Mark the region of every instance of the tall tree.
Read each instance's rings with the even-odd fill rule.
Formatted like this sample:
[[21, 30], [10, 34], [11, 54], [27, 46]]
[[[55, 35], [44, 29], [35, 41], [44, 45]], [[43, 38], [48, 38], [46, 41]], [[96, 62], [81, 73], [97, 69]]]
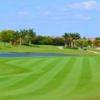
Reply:
[[97, 37], [94, 42], [95, 46], [99, 46], [100, 48], [100, 38], [98, 37]]
[[65, 47], [70, 47], [70, 48], [75, 46], [75, 41], [78, 39], [80, 39], [80, 34], [78, 33], [65, 33], [63, 37], [64, 37], [65, 41]]
[[75, 41], [81, 38], [79, 33], [70, 33], [70, 35], [72, 38], [71, 43], [71, 47], [75, 47]]
[[28, 45], [31, 45], [32, 43], [33, 38], [37, 35], [36, 34], [33, 30], [34, 29], [28, 29], [30, 30], [26, 30], [26, 34], [25, 37], [28, 43]]
[[21, 31], [16, 31], [16, 37], [18, 42], [19, 40], [19, 44], [22, 45], [23, 44], [23, 40], [25, 36], [26, 32], [25, 30], [19, 30]]
[[4, 30], [0, 32], [1, 41], [5, 43], [6, 42], [12, 43], [15, 38], [16, 34], [16, 32], [12, 30]]
[[70, 34], [69, 33], [65, 33], [63, 36], [65, 40], [65, 47], [69, 47], [70, 45]]

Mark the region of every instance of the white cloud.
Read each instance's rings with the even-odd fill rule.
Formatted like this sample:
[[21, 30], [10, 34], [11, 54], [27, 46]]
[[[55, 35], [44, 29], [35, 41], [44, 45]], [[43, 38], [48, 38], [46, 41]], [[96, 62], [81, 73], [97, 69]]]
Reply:
[[87, 21], [92, 19], [90, 18], [92, 17], [84, 15], [80, 14], [78, 14], [74, 16], [76, 19], [85, 20]]
[[92, 10], [100, 10], [100, 3], [96, 1], [92, 0], [86, 0], [88, 1], [78, 2], [67, 5], [68, 8], [79, 9]]
[[44, 16], [48, 16], [52, 13], [50, 11], [46, 11], [44, 12], [43, 13]]
[[20, 16], [28, 16], [30, 14], [26, 11], [19, 11], [17, 14]]

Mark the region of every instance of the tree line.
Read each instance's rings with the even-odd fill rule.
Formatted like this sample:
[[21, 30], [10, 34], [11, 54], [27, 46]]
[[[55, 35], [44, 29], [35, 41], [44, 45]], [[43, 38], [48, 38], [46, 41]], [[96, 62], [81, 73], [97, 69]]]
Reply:
[[64, 35], [59, 37], [49, 36], [43, 36], [37, 35], [35, 31], [32, 29], [25, 29], [21, 30], [16, 30], [18, 31], [10, 30], [4, 30], [0, 32], [0, 41], [4, 43], [9, 43], [15, 46], [18, 45], [26, 45], [31, 46], [32, 44], [43, 45], [60, 45], [71, 48], [79, 47], [84, 48], [82, 47], [93, 46], [100, 46], [100, 38], [96, 38], [95, 41], [92, 41], [85, 38], [82, 38], [80, 34], [78, 33], [64, 33]]
[[4, 30], [0, 32], [0, 41], [6, 43], [11, 43], [13, 45], [29, 45], [29, 46], [33, 44], [44, 45], [42, 44], [47, 45], [64, 45], [65, 42], [63, 37], [59, 37], [45, 36], [37, 35], [35, 31], [32, 29], [25, 29], [21, 30], [16, 30], [18, 31], [10, 30]]

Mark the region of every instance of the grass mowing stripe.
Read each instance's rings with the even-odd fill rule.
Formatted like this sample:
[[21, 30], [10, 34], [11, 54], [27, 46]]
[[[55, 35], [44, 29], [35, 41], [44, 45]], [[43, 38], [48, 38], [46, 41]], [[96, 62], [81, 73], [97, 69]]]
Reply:
[[[30, 78], [30, 73], [29, 76], [27, 76], [21, 77], [15, 81], [11, 82], [10, 81], [10, 85], [8, 84], [9, 85], [5, 87], [9, 87], [15, 85], [15, 82], [17, 85], [17, 81], [19, 84], [19, 82], [24, 83], [21, 81], [25, 81], [23, 80], [28, 78], [28, 79], [32, 78], [31, 79], [33, 78], [31, 76]], [[38, 64], [39, 66], [39, 63]], [[28, 82], [28, 81], [27, 80], [27, 82]], [[4, 89], [3, 88], [3, 90], [4, 90]]]
[[[7, 82], [8, 84], [6, 84], [5, 88], [10, 87], [16, 83], [17, 84], [17, 83], [23, 83], [24, 82], [24, 80], [27, 80], [27, 79], [30, 80], [30, 78], [32, 79], [32, 77], [30, 77], [30, 74], [28, 76], [27, 75], [24, 75], [24, 77], [23, 76], [21, 76], [20, 77], [18, 76], [18, 78], [14, 81], [13, 80], [8, 80], [8, 82]], [[37, 65], [36, 67], [38, 67], [40, 64], [42, 62], [42, 63], [45, 63], [46, 60], [44, 62], [42, 61], [40, 63], [34, 64]], [[4, 86], [1, 87], [4, 90]], [[34, 74], [31, 74], [31, 75], [34, 75]], [[39, 76], [38, 74], [37, 76]], [[28, 81], [26, 82], [27, 83]], [[39, 69], [39, 68], [38, 68]], [[33, 77], [34, 78], [34, 77]]]
[[2, 86], [5, 82], [10, 81], [8, 80], [13, 78], [8, 77], [0, 77], [0, 85]]
[[83, 61], [82, 66], [82, 70], [80, 80], [78, 86], [79, 89], [83, 88], [87, 85], [89, 85], [92, 81], [92, 75], [90, 63], [89, 58], [84, 58]]
[[90, 58], [90, 62], [92, 62], [91, 65], [93, 76], [93, 83], [98, 82], [100, 82], [100, 60], [95, 57], [96, 58]]
[[[47, 84], [49, 81], [52, 80], [53, 77], [54, 77], [56, 74], [59, 73], [60, 70], [63, 69], [64, 66], [61, 67], [61, 65], [65, 65], [66, 63], [64, 59], [66, 59], [66, 58], [63, 58], [60, 60], [60, 62], [56, 63], [56, 66], [51, 71], [46, 74], [41, 78], [41, 80], [38, 81], [38, 82], [36, 82], [36, 86], [34, 86], [34, 88], [33, 88], [31, 93], [29, 93], [29, 96], [30, 94], [33, 95], [33, 93], [36, 90], [46, 85], [45, 84]], [[10, 93], [13, 94], [13, 97], [14, 97], [14, 95], [18, 96], [17, 95], [22, 95], [23, 96], [22, 94], [24, 94], [24, 97], [25, 95], [28, 94], [27, 92], [29, 90], [25, 91], [26, 92], [26, 94], [22, 92], [22, 94], [21, 93], [18, 93], [18, 91], [17, 92], [18, 94], [13, 94], [13, 93]], [[44, 80], [44, 81], [41, 81], [41, 80]], [[41, 85], [40, 82], [41, 82]], [[47, 81], [47, 80], [49, 80]], [[16, 93], [16, 91], [15, 92]], [[21, 92], [19, 91], [19, 92]], [[59, 61], [59, 60], [58, 60]], [[51, 75], [52, 74], [52, 75]], [[46, 80], [46, 81], [45, 80]], [[34, 91], [33, 91], [34, 90]], [[9, 96], [10, 96], [10, 95]]]
[[[8, 63], [13, 65], [16, 66], [24, 68], [28, 68], [29, 69], [33, 67], [35, 65], [39, 62], [46, 60], [44, 59], [38, 58], [34, 59], [36, 58], [30, 58], [27, 60], [23, 59], [25, 60], [21, 59], [16, 62], [12, 61], [14, 62], [8, 62]], [[32, 64], [33, 66], [31, 66]]]
[[9, 66], [8, 64], [2, 64], [0, 67], [0, 68], [1, 71], [0, 76], [4, 75], [2, 76], [7, 75], [12, 75], [22, 73], [29, 72], [29, 70], [24, 68], [17, 67], [12, 65]]
[[37, 64], [45, 61], [45, 59], [31, 59], [26, 62], [24, 64], [23, 62], [20, 64], [19, 65], [20, 67], [24, 67], [32, 70], [32, 69], [37, 66], [34, 65], [39, 65]]
[[[100, 96], [99, 92], [100, 94], [100, 61], [96, 56], [95, 58], [91, 58], [90, 61], [92, 62], [91, 65], [93, 75], [92, 80], [92, 91], [91, 92], [93, 93], [92, 96], [96, 96], [94, 97], [99, 96]], [[96, 84], [96, 85], [95, 86], [95, 84]], [[94, 92], [95, 92], [95, 93], [94, 94]]]
[[[39, 66], [41, 68], [41, 66], [42, 66], [45, 70], [45, 71], [37, 74], [32, 74], [28, 76], [27, 78], [23, 79], [17, 83], [16, 83], [10, 86], [8, 88], [7, 87], [5, 89], [3, 89], [3, 92], [4, 90], [15, 90], [15, 89], [20, 89], [24, 87], [28, 87], [26, 85], [33, 84], [33, 82], [37, 81], [43, 74], [47, 73], [51, 69], [53, 68], [51, 66], [50, 67], [46, 67], [47, 66], [47, 64], [51, 64], [51, 65], [54, 64], [54, 62], [57, 60], [58, 61], [59, 58], [56, 59], [54, 60], [54, 59], [50, 59], [50, 60], [49, 59], [46, 61], [45, 62], [42, 62], [42, 64], [40, 63]], [[43, 65], [45, 65], [43, 66]], [[41, 64], [41, 65], [40, 64]], [[37, 66], [38, 67], [38, 66]], [[46, 69], [45, 69], [46, 68]], [[23, 78], [23, 77], [22, 78]]]
[[40, 62], [41, 63], [42, 61], [42, 63], [48, 60], [44, 58], [40, 59], [42, 58], [35, 58], [37, 59], [30, 58], [32, 59], [24, 60], [24, 63], [23, 60], [21, 60], [22, 62], [20, 64], [15, 64], [17, 63], [13, 64], [16, 66], [17, 65], [17, 66], [22, 68], [26, 68], [32, 71], [33, 68], [38, 66]]
[[73, 58], [72, 56], [71, 58], [73, 63], [68, 63], [67, 67], [68, 66], [71, 67], [72, 65], [72, 69], [68, 76], [69, 77], [66, 77], [65, 81], [59, 89], [60, 90], [57, 90], [54, 94], [54, 95], [58, 95], [59, 93], [59, 97], [60, 95], [63, 99], [65, 96], [65, 100], [70, 100], [67, 98], [71, 96], [70, 95], [72, 96], [72, 92], [75, 90], [77, 85], [79, 81], [80, 76], [80, 72], [82, 68], [81, 64], [82, 60], [81, 57], [75, 57], [76, 58], [75, 63], [72, 58]]
[[[55, 63], [53, 67], [51, 64], [52, 68], [52, 69], [47, 72], [47, 68], [49, 65], [48, 63], [46, 67], [41, 67], [42, 65], [42, 61], [40, 65], [36, 66], [32, 66], [32, 63], [37, 59], [32, 60], [32, 59], [28, 60], [26, 58], [22, 60], [26, 61], [30, 61], [25, 63], [29, 63], [30, 62], [30, 66], [27, 65], [22, 63], [18, 64], [20, 65], [22, 64], [24, 68], [30, 67], [31, 68], [27, 68], [32, 70], [33, 71], [27, 74], [17, 74], [20, 76], [16, 76], [12, 74], [12, 76], [7, 75], [1, 76], [0, 75], [1, 80], [0, 85], [0, 93], [0, 100], [39, 100], [97, 100], [95, 99], [99, 100], [100, 98], [100, 76], [100, 61], [99, 57], [83, 57], [85, 58], [80, 57], [76, 57], [77, 60], [75, 62], [72, 66], [71, 65], [71, 63], [67, 63], [66, 60], [67, 60], [70, 58], [72, 59], [73, 57], [67, 57], [63, 59], [63, 58], [63, 57], [56, 62]], [[21, 88], [17, 86], [15, 86], [19, 89], [16, 89], [12, 88], [11, 91], [9, 87], [7, 90], [6, 85], [10, 86], [12, 82], [13, 83], [21, 80], [24, 78], [29, 76], [33, 74], [36, 75], [40, 74], [41, 73], [43, 75], [39, 76], [40, 78], [36, 81], [32, 83], [31, 81], [30, 83], [25, 85], [25, 87], [22, 86]], [[89, 66], [91, 77], [89, 80], [89, 84], [86, 84], [86, 82], [82, 84], [79, 84], [83, 81], [81, 79], [82, 75], [82, 72], [86, 73], [88, 72], [84, 72], [89, 68], [84, 67], [86, 68], [84, 70], [83, 60], [86, 64], [85, 66], [91, 65]], [[63, 69], [65, 66], [64, 62], [65, 63], [66, 62], [67, 65], [66, 67], [69, 66], [73, 67], [71, 69], [68, 67], [71, 70], [67, 73], [66, 74], [66, 78], [63, 77], [62, 79], [60, 76], [62, 82], [59, 80], [61, 82], [56, 83], [56, 82], [59, 78], [56, 76], [60, 75], [59, 73], [61, 72], [60, 68]], [[10, 64], [5, 65], [2, 63], [6, 63], [7, 63], [7, 59], [3, 60], [3, 62], [0, 58], [0, 66], [2, 65], [6, 66], [10, 66]], [[5, 91], [2, 91], [3, 88], [2, 87], [6, 88], [5, 89]], [[61, 63], [61, 60], [63, 64], [58, 64]], [[44, 92], [41, 94], [42, 90]], [[13, 71], [13, 65], [11, 68], [12, 68]], [[84, 79], [85, 81], [85, 77], [84, 75]], [[49, 59], [51, 58], [46, 57]], [[30, 60], [31, 60], [33, 61], [31, 62]], [[19, 67], [18, 65], [19, 69], [21, 66]], [[54, 77], [57, 77], [57, 79]], [[36, 92], [36, 94], [33, 93]], [[59, 57], [55, 58], [56, 59]], [[11, 59], [8, 61], [9, 62]], [[15, 58], [14, 60], [16, 60]], [[7, 81], [6, 79], [7, 77]], [[27, 78], [26, 80], [28, 80]], [[89, 63], [86, 63], [87, 62]], [[24, 66], [25, 65], [27, 66]], [[58, 71], [59, 69], [59, 72]], [[32, 79], [32, 76], [31, 77]], [[78, 86], [79, 85], [81, 86]]]
[[[22, 73], [29, 72], [29, 70], [25, 68], [16, 67], [15, 65], [10, 65], [6, 63], [8, 62], [13, 59], [6, 59], [6, 58], [0, 61], [1, 67], [0, 65], [0, 70], [4, 70], [0, 72], [3, 72], [1, 73], [0, 74], [1, 74], [4, 76], [5, 75], [9, 75]], [[1, 75], [0, 76], [1, 78]]]
[[[78, 83], [76, 87], [70, 94], [70, 96], [74, 97], [74, 96], [78, 97], [77, 96], [78, 94], [79, 98], [84, 98], [86, 95], [86, 93], [87, 95], [89, 91], [87, 90], [91, 90], [91, 85], [90, 87], [92, 80], [92, 73], [89, 59], [88, 57], [84, 57], [82, 62], [81, 63], [82, 69], [81, 70], [80, 77], [78, 81]], [[83, 95], [85, 96], [82, 96]], [[77, 98], [77, 99], [78, 99], [78, 98]]]
[[[8, 87], [18, 81], [22, 79], [20, 76], [15, 76], [15, 74], [12, 78], [12, 76], [6, 76], [1, 78], [9, 78], [2, 83], [1, 81], [2, 84], [0, 86], [0, 91], [1, 91], [7, 87]], [[24, 78], [25, 77], [28, 75], [24, 74]]]
[[[99, 67], [100, 63], [100, 59], [99, 61], [98, 57], [88, 57], [89, 62], [91, 70], [91, 77], [92, 75], [91, 80], [89, 83], [89, 85], [88, 83], [86, 87], [84, 87], [83, 92], [81, 89], [80, 92], [77, 94], [79, 96], [77, 97], [82, 96], [80, 98], [82, 98], [84, 100], [99, 100], [100, 98], [100, 65]], [[74, 94], [75, 96], [76, 96], [76, 94]]]
[[[69, 66], [71, 67], [67, 66], [69, 62], [70, 63], [73, 65], [75, 63], [76, 59], [74, 58], [73, 58], [68, 61], [64, 61], [67, 63], [64, 64], [64, 68], [60, 70], [60, 72], [55, 75], [52, 80], [42, 87], [43, 88], [38, 89], [32, 93], [31, 94], [35, 96], [42, 95], [47, 93], [51, 93], [50, 92], [55, 90], [59, 88], [63, 83], [64, 82], [66, 77], [67, 77], [71, 70], [73, 66]], [[67, 60], [67, 59], [66, 58], [66, 60]], [[73, 60], [72, 61], [72, 59], [73, 59]]]
[[[10, 65], [16, 65], [16, 66], [19, 65], [20, 63], [22, 63], [22, 62], [24, 63], [25, 59], [19, 59], [19, 58], [16, 58], [16, 60], [15, 59], [13, 60], [13, 59], [11, 59], [5, 63], [10, 64]], [[16, 64], [18, 64], [16, 65]], [[28, 59], [29, 60], [29, 59]]]

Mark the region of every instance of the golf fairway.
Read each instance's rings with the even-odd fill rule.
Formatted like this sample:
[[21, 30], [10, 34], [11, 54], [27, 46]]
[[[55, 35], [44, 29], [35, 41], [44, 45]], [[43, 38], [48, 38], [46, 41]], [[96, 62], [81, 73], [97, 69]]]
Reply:
[[100, 100], [100, 61], [99, 57], [89, 57], [83, 56], [85, 57], [24, 57], [4, 58], [0, 58], [0, 100]]

